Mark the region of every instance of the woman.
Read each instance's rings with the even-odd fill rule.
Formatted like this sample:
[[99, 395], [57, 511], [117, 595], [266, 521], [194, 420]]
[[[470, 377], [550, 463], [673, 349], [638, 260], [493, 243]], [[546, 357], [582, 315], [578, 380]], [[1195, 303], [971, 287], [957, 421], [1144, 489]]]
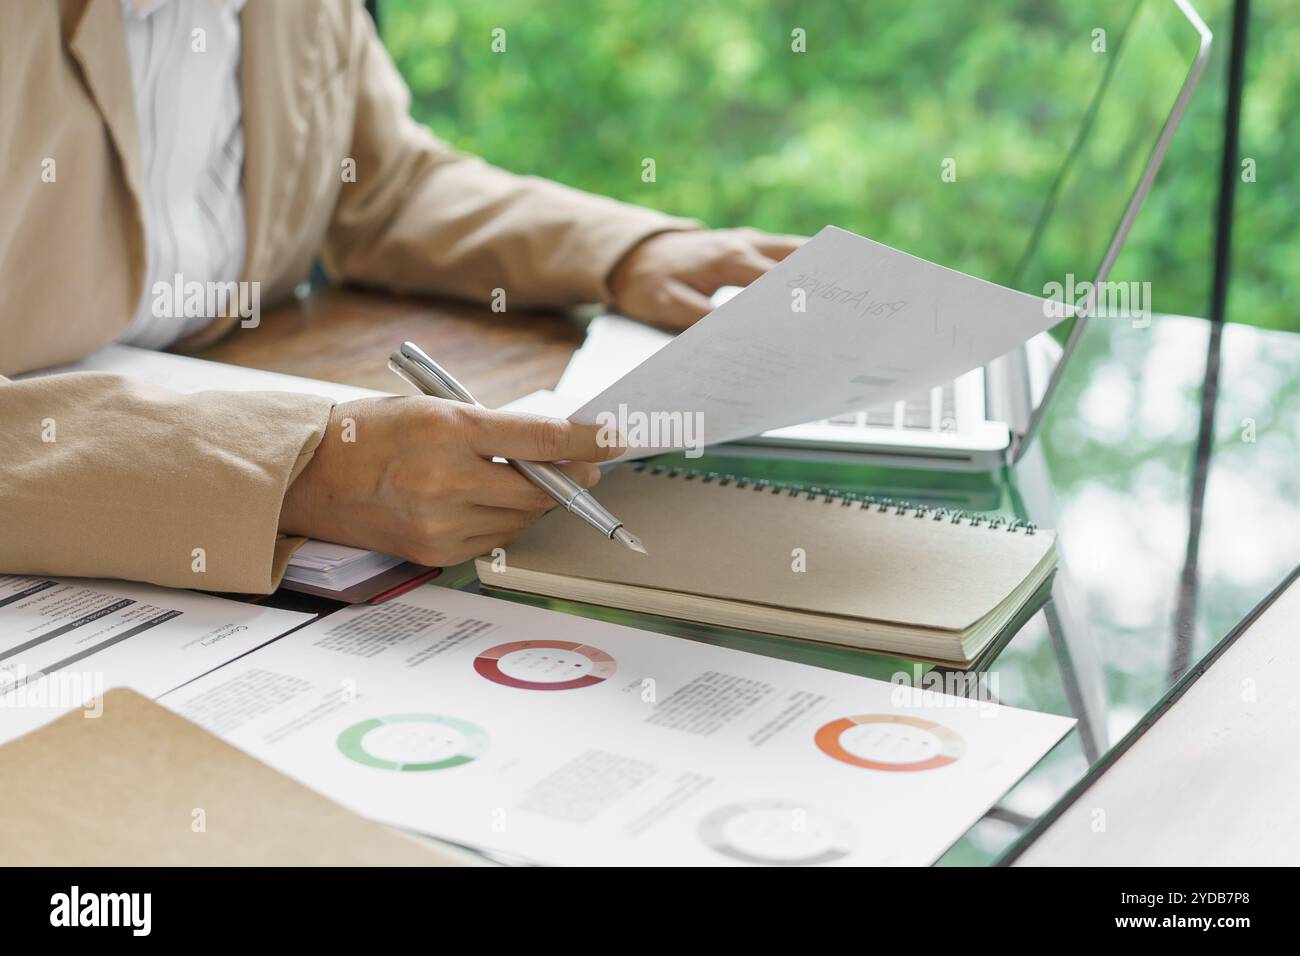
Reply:
[[[720, 286], [750, 282], [798, 242], [749, 230], [707, 231], [693, 223], [498, 169], [448, 148], [408, 116], [409, 95], [358, 0], [62, 0], [0, 7], [0, 172], [7, 186], [0, 238], [0, 376], [78, 359], [109, 342], [193, 349], [239, 331], [238, 314], [174, 315], [149, 292], [157, 282], [255, 283], [262, 305], [289, 294], [318, 258], [333, 279], [487, 301], [503, 293], [510, 308], [603, 301], [637, 318], [681, 329], [709, 311], [708, 294]], [[334, 404], [324, 399], [276, 393], [179, 395], [103, 373], [0, 382], [0, 572], [107, 576], [223, 591], [265, 592], [276, 588], [292, 550], [307, 536], [383, 550], [423, 563], [447, 565], [506, 544], [553, 503], [493, 455], [560, 461], [588, 485], [613, 449], [599, 447], [594, 429], [414, 397]], [[195, 571], [195, 548], [204, 549], [203, 573]]]

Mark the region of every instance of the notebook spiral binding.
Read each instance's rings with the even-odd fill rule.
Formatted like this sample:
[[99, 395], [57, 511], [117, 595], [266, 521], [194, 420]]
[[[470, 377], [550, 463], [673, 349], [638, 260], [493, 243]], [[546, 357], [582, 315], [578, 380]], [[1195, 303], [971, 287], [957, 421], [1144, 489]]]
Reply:
[[1032, 536], [1038, 531], [1035, 523], [1017, 519], [913, 503], [907, 501], [840, 491], [833, 488], [810, 487], [795, 483], [755, 479], [731, 474], [673, 467], [638, 462], [633, 465], [633, 471], [674, 478], [679, 477], [686, 481], [699, 480], [703, 483], [717, 482], [721, 486], [733, 486], [739, 489], [750, 488], [755, 491], [820, 502], [827, 504], [836, 503], [841, 507], [850, 508], [856, 505], [858, 511], [891, 512], [898, 516], [910, 515], [916, 519], [946, 520], [953, 524], [965, 524], [970, 527], [981, 527]]

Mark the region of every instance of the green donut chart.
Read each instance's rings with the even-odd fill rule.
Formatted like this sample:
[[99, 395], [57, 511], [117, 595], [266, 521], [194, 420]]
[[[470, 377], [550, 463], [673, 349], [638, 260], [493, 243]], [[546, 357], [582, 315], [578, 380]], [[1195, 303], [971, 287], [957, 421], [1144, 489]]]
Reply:
[[484, 730], [471, 722], [450, 716], [431, 714], [398, 714], [372, 718], [353, 724], [341, 732], [336, 742], [339, 751], [350, 760], [369, 767], [400, 772], [422, 772], [444, 770], [470, 763], [487, 751], [490, 739]]

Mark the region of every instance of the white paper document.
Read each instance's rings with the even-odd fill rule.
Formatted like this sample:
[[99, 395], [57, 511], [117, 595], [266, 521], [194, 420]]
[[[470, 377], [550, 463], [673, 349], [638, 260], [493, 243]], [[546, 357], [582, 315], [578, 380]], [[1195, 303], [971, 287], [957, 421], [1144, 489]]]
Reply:
[[162, 703], [333, 799], [379, 821], [547, 864], [927, 864], [933, 862], [1068, 731], [1074, 720], [935, 694], [434, 586], [425, 586], [382, 605], [349, 607], [163, 697]]
[[87, 703], [113, 687], [126, 686], [150, 696], [159, 695], [228, 662], [312, 619], [313, 615], [270, 608], [198, 593], [123, 582], [0, 574], [0, 741], [14, 738]]
[[829, 225], [763, 276], [613, 382], [571, 414], [573, 420], [591, 424], [626, 423], [632, 458], [691, 446], [690, 429], [645, 426], [650, 443], [636, 441], [637, 417], [697, 421], [705, 444], [712, 445], [907, 398], [947, 382], [1006, 353], [1062, 320], [1070, 310], [1065, 306], [957, 272]]
[[574, 354], [554, 389], [557, 394], [580, 397], [584, 401], [598, 395], [672, 341], [674, 335], [619, 315], [600, 315], [590, 322], [583, 345]]
[[292, 580], [340, 591], [352, 587], [402, 563], [401, 558], [363, 549], [314, 540], [309, 540], [296, 551], [291, 560]]

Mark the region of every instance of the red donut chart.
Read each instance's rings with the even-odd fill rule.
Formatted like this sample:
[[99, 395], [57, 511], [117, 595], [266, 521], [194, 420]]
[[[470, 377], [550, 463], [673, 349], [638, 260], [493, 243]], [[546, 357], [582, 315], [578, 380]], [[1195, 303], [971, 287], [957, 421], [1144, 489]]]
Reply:
[[497, 645], [479, 654], [474, 661], [474, 669], [483, 677], [498, 684], [519, 689], [552, 691], [573, 689], [599, 684], [614, 674], [617, 668], [614, 658], [599, 648], [572, 642], [550, 640], [515, 641]]
[[841, 718], [823, 725], [815, 734], [815, 744], [827, 755], [846, 764], [869, 769], [893, 772], [914, 772], [940, 768], [956, 762], [965, 753], [965, 743], [960, 735], [939, 723], [911, 716], [884, 714], [866, 714]]

